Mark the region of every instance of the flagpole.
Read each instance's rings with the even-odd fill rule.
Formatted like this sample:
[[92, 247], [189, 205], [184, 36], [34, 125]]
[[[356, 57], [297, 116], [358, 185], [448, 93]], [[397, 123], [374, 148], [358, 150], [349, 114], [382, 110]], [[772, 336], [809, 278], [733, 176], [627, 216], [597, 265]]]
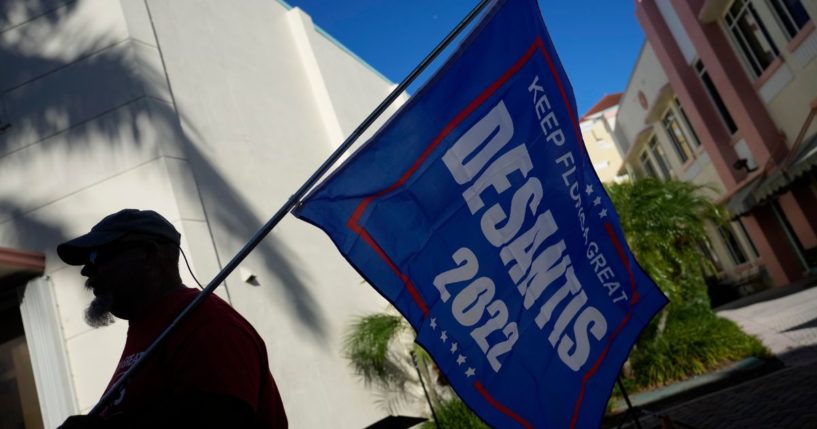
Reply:
[[416, 353], [412, 350], [410, 353], [412, 361], [417, 372], [419, 380], [426, 398], [433, 418], [437, 429], [443, 429], [439, 419], [437, 415], [426, 387], [419, 367], [417, 361]]
[[637, 429], [642, 429], [639, 418], [638, 413], [633, 406], [622, 382], [620, 375], [617, 379], [617, 383], [623, 397], [628, 408], [628, 413], [631, 417]]
[[328, 158], [318, 168], [313, 174], [261, 228], [251, 238], [197, 296], [168, 326], [150, 345], [141, 356], [100, 399], [98, 403], [91, 409], [88, 415], [98, 415], [109, 402], [115, 397], [130, 377], [142, 367], [144, 363], [177, 327], [179, 323], [219, 286], [284, 217], [287, 213], [295, 207], [305, 195], [394, 101], [478, 15], [492, 0], [482, 0], [422, 61], [364, 120]]

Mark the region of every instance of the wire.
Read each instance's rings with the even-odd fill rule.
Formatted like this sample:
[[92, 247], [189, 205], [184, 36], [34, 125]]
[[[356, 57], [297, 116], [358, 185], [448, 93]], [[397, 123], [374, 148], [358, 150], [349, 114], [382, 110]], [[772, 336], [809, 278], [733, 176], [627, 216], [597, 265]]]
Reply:
[[184, 259], [186, 265], [190, 274], [201, 290], [203, 290], [203, 288], [202, 284], [201, 284], [193, 273], [185, 253], [184, 252], [180, 246], [179, 249]]

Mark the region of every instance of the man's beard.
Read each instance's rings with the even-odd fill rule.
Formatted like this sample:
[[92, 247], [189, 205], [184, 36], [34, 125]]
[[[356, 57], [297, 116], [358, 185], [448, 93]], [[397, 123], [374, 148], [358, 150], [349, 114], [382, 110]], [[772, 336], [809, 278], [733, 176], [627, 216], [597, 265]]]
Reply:
[[[111, 292], [104, 292], [94, 297], [94, 298], [85, 311], [85, 319], [87, 324], [93, 328], [97, 328], [107, 326], [114, 322], [114, 318], [110, 311], [111, 306], [113, 302], [113, 298]], [[85, 287], [90, 290], [93, 290], [90, 279], [86, 281]]]

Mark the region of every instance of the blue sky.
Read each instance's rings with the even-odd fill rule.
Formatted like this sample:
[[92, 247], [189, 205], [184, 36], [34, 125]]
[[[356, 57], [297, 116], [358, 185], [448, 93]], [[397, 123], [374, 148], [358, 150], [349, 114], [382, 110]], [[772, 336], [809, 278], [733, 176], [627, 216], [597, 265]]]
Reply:
[[[393, 82], [400, 82], [478, 2], [477, 0], [285, 0], [288, 4], [299, 7], [309, 14], [317, 25]], [[644, 39], [643, 33], [634, 15], [634, 0], [538, 0], [544, 19], [574, 89], [580, 115], [607, 94], [623, 91]]]

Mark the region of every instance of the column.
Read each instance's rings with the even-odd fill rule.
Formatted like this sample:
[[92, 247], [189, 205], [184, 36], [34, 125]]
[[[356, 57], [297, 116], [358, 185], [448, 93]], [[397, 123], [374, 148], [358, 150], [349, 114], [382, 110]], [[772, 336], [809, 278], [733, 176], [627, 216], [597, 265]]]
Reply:
[[669, 80], [670, 84], [680, 100], [692, 125], [711, 159], [727, 191], [733, 189], [746, 175], [746, 171], [733, 169], [732, 164], [739, 159], [730, 145], [730, 135], [724, 124], [718, 119], [720, 116], [695, 70], [686, 60], [658, 8], [654, 0], [637, 1], [636, 15]]

